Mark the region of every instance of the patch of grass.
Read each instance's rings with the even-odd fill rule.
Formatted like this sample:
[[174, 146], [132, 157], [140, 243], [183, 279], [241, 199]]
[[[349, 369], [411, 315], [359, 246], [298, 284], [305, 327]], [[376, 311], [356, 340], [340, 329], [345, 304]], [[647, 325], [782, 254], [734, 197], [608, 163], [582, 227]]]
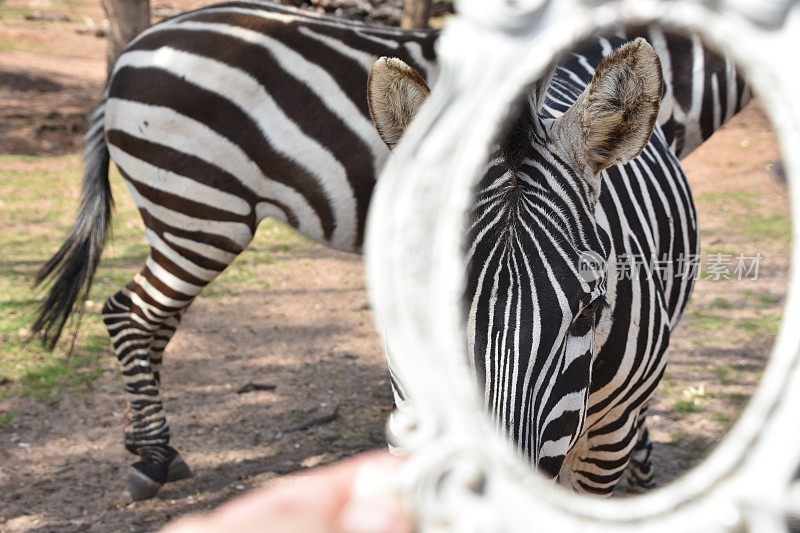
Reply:
[[0, 413], [0, 428], [8, 428], [19, 418], [20, 414], [18, 411], [11, 411], [5, 412]]
[[783, 301], [783, 296], [766, 293], [764, 293], [757, 295], [757, 299], [760, 304], [767, 306], [774, 306], [779, 304]]
[[788, 242], [791, 237], [791, 223], [789, 218], [783, 214], [773, 214], [766, 216], [741, 216], [740, 220], [742, 231], [749, 236], [757, 239], [774, 240]]
[[665, 372], [661, 380], [660, 385], [663, 394], [670, 395], [674, 391], [677, 386], [677, 383], [674, 377], [669, 374]]
[[[708, 332], [720, 332], [730, 327], [742, 333], [750, 340], [776, 335], [780, 326], [781, 317], [778, 313], [762, 312], [757, 317], [732, 319], [715, 313], [703, 310], [696, 310], [691, 313], [691, 326], [694, 330]], [[729, 302], [722, 298], [717, 298], [711, 304], [711, 309], [719, 309], [728, 310]]]
[[675, 411], [682, 414], [687, 414], [699, 412], [702, 410], [701, 408], [694, 399], [685, 398], [677, 400], [674, 407]]
[[740, 319], [735, 322], [736, 327], [755, 336], [772, 336], [777, 334], [780, 326], [781, 316], [775, 315], [761, 314], [759, 317], [750, 319]]
[[741, 412], [747, 404], [751, 397], [749, 394], [739, 393], [728, 393], [726, 396], [727, 400], [736, 408], [737, 412]]
[[754, 300], [762, 307], [768, 307], [775, 306], [781, 303], [783, 299], [782, 295], [775, 294], [764, 292], [757, 292], [749, 289], [742, 291], [742, 295], [749, 300]]
[[700, 310], [694, 310], [691, 314], [692, 321], [691, 323], [693, 328], [706, 331], [716, 331], [724, 328], [729, 324], [729, 320], [727, 318], [711, 313]]
[[711, 416], [711, 420], [723, 426], [726, 431], [733, 425], [734, 421], [731, 417], [723, 413], [719, 412], [714, 412]]
[[[113, 365], [108, 338], [98, 313], [89, 311], [84, 314], [72, 357], [68, 359], [66, 355], [72, 332], [67, 330], [54, 352], [45, 352], [38, 341], [28, 341], [28, 329], [35, 319], [44, 290], [31, 290], [35, 273], [65, 238], [74, 219], [82, 177], [81, 158], [77, 156], [49, 157], [13, 156], [5, 155], [0, 158], [0, 196], [3, 216], [0, 222], [0, 310], [0, 376], [14, 382], [4, 391], [3, 396], [19, 395], [49, 401], [56, 400], [61, 393], [89, 391], [105, 366]], [[127, 264], [111, 246], [107, 250], [97, 275], [90, 299], [103, 301], [125, 282], [117, 283], [113, 291], [106, 290], [109, 280], [130, 279], [138, 265]], [[117, 177], [111, 181], [118, 200], [112, 233], [125, 238], [133, 231], [125, 227], [139, 216], [133, 206], [120, 197], [126, 196]]]
[[710, 305], [712, 309], [720, 309], [727, 310], [732, 309], [733, 305], [728, 299], [721, 297], [716, 297], [711, 303]]
[[722, 384], [728, 384], [735, 380], [738, 374], [736, 370], [731, 366], [727, 364], [723, 363], [718, 365], [714, 367], [714, 372], [717, 377]]
[[680, 431], [676, 431], [669, 434], [669, 443], [675, 445], [680, 445], [686, 440], [686, 436]]
[[22, 394], [35, 399], [46, 401], [54, 401], [62, 392], [79, 393], [90, 392], [95, 382], [101, 374], [102, 370], [97, 363], [98, 355], [102, 350], [102, 346], [108, 343], [107, 337], [94, 337], [81, 355], [74, 355], [68, 359], [62, 357], [52, 360], [48, 363], [37, 365], [26, 371], [18, 380], [22, 388]]
[[759, 195], [754, 195], [752, 191], [746, 190], [733, 190], [731, 191], [717, 191], [709, 192], [697, 195], [696, 199], [697, 203], [705, 203], [723, 205], [727, 204], [743, 208], [751, 208], [756, 205], [754, 199]]
[[15, 43], [9, 40], [4, 39], [0, 39], [0, 52], [10, 52], [15, 51], [16, 47]]
[[0, 20], [5, 22], [16, 21], [24, 21], [25, 15], [29, 14], [31, 10], [27, 7], [14, 5], [8, 5], [4, 2], [0, 2]]

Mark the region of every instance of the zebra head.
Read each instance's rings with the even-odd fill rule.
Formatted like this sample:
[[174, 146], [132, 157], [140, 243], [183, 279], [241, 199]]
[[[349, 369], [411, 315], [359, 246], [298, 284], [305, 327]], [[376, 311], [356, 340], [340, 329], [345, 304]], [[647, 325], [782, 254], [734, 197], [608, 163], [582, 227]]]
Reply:
[[[606, 279], [613, 275], [608, 266], [613, 257], [609, 229], [615, 222], [606, 220], [599, 200], [605, 168], [626, 163], [639, 155], [650, 139], [659, 109], [663, 83], [659, 58], [643, 38], [622, 45], [600, 62], [588, 86], [579, 85], [570, 99], [554, 84], [548, 95], [551, 77], [532, 86], [519, 114], [496, 147], [476, 190], [465, 243], [468, 271], [465, 301], [471, 362], [487, 408], [497, 426], [517, 443], [519, 450], [546, 475], [556, 478], [566, 455], [581, 438], [588, 411], [593, 372], [603, 365], [597, 354], [608, 333], [614, 306], [625, 302], [606, 302]], [[401, 60], [380, 58], [371, 69], [368, 95], [373, 122], [386, 144], [393, 148], [430, 91], [421, 76]]]

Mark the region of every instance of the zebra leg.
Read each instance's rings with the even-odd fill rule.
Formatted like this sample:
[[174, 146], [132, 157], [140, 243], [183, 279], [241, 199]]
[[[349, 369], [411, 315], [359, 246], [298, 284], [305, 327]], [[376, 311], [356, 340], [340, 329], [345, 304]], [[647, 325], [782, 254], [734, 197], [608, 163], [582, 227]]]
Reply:
[[191, 476], [191, 472], [177, 451], [169, 444], [170, 433], [160, 394], [160, 368], [164, 349], [178, 325], [180, 312], [190, 303], [200, 288], [187, 294], [178, 294], [167, 287], [153, 272], [159, 270], [154, 266], [151, 256], [146, 267], [123, 289], [107, 300], [103, 313], [104, 322], [109, 332], [116, 355], [119, 361], [127, 398], [125, 416], [124, 439], [126, 448], [141, 459], [132, 466], [128, 479], [128, 487], [134, 501], [153, 497], [165, 482]]
[[181, 319], [182, 313], [176, 313], [162, 324], [155, 333], [150, 349], [150, 360], [156, 382], [160, 385], [161, 377], [160, 373], [163, 360], [163, 355], [167, 345], [176, 331]]
[[626, 477], [630, 491], [634, 493], [641, 493], [655, 488], [655, 484], [652, 461], [652, 444], [646, 424], [647, 407], [645, 405], [640, 414], [638, 420], [638, 429], [637, 440], [632, 451], [630, 459], [626, 471]]
[[[155, 334], [153, 342], [151, 345], [150, 356], [151, 365], [153, 369], [153, 375], [160, 390], [161, 383], [161, 368], [163, 360], [163, 355], [167, 345], [176, 331], [182, 317], [184, 311], [177, 313], [162, 324]], [[167, 475], [167, 482], [182, 480], [194, 476], [188, 465], [179, 454], [169, 463]]]

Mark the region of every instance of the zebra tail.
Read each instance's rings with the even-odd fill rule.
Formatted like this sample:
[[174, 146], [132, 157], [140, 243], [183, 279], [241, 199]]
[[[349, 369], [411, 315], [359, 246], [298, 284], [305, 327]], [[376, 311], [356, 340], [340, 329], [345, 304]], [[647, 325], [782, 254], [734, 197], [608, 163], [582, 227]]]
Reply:
[[[54, 348], [71, 314], [76, 311], [81, 315], [103, 249], [113, 208], [113, 200], [109, 180], [109, 169], [110, 159], [104, 133], [105, 99], [93, 113], [85, 140], [85, 170], [79, 211], [69, 236], [52, 258], [37, 273], [34, 287], [46, 282], [50, 287], [47, 297], [40, 307], [38, 316], [32, 327], [33, 334], [40, 337], [47, 351]], [[76, 330], [79, 321], [74, 324]]]

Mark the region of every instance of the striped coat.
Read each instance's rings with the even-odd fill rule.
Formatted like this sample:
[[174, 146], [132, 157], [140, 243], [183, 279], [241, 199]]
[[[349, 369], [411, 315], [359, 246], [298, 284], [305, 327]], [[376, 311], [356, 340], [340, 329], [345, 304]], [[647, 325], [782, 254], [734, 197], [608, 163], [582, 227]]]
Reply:
[[[361, 250], [366, 213], [377, 174], [389, 153], [370, 120], [367, 89], [368, 72], [380, 56], [397, 57], [431, 85], [436, 79], [435, 32], [402, 32], [319, 17], [264, 2], [246, 1], [212, 6], [169, 19], [141, 33], [119, 58], [87, 136], [87, 165], [81, 214], [65, 244], [38, 275], [55, 281], [34, 328], [52, 346], [71, 312], [83, 300], [98, 263], [111, 213], [108, 160], [116, 162], [143, 217], [151, 252], [142, 270], [107, 302], [102, 313], [120, 363], [128, 401], [124, 443], [140, 458], [131, 471], [128, 485], [135, 498], [151, 497], [164, 482], [187, 475], [188, 469], [172, 446], [159, 390], [163, 352], [189, 303], [249, 244], [260, 221], [269, 216], [285, 222], [312, 239], [343, 251]], [[543, 271], [525, 262], [539, 243], [568, 241], [612, 261], [630, 252], [677, 255], [697, 248], [692, 202], [675, 153], [687, 154], [747, 100], [730, 64], [690, 42], [656, 33], [653, 42], [665, 58], [666, 93], [657, 131], [641, 158], [624, 167], [612, 167], [598, 203], [596, 224], [592, 202], [579, 187], [571, 197], [567, 165], [545, 147], [555, 142], [536, 122], [516, 124], [498, 149], [504, 151], [479, 186], [469, 234], [469, 284], [466, 294], [474, 365], [490, 412], [536, 466], [580, 490], [607, 494], [624, 470], [634, 446], [647, 450], [642, 407], [663, 371], [669, 334], [689, 296], [689, 282], [646, 280], [633, 284], [611, 278], [569, 285], [550, 265], [574, 271], [558, 248], [538, 248]], [[556, 74], [541, 115], [559, 117], [585, 87], [600, 59], [619, 43], [603, 39], [566, 63]], [[559, 350], [548, 348], [549, 358], [533, 357], [544, 346], [563, 345], [565, 316], [577, 313], [599, 321], [596, 328], [581, 320], [568, 338], [583, 352], [576, 366], [553, 360]], [[692, 74], [712, 72], [711, 98], [695, 78], [677, 83], [686, 73], [668, 55], [687, 42], [708, 68], [689, 70]], [[534, 320], [510, 320], [522, 305], [530, 313], [554, 298], [561, 312]], [[570, 369], [582, 376], [569, 391], [553, 385], [547, 376]], [[614, 459], [597, 466], [596, 449], [615, 446]], [[516, 131], [534, 132], [534, 147], [512, 141]], [[512, 232], [494, 227], [511, 215], [518, 217]], [[522, 286], [534, 287], [538, 299], [520, 299]], [[590, 286], [602, 299], [573, 298]], [[564, 183], [533, 184], [543, 172]], [[638, 474], [648, 483], [649, 460], [641, 459]], [[736, 105], [720, 104], [720, 95], [736, 95]], [[526, 181], [539, 192], [522, 193]], [[551, 420], [536, 420], [547, 412]]]

